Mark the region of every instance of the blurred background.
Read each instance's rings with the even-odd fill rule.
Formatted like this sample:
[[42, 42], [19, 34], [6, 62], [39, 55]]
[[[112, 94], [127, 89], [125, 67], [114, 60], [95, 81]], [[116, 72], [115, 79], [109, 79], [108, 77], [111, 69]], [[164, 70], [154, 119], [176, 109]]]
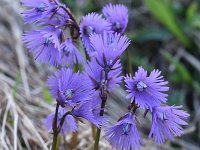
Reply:
[[[82, 16], [93, 11], [100, 13], [103, 7], [108, 3], [121, 3], [127, 6], [129, 10], [129, 22], [128, 27], [125, 33], [132, 41], [129, 47], [129, 57], [125, 53], [122, 57], [122, 61], [124, 68], [123, 73], [125, 74], [131, 69], [135, 72], [138, 66], [142, 66], [149, 71], [156, 69], [162, 70], [162, 74], [169, 83], [170, 88], [168, 100], [169, 105], [182, 105], [184, 110], [188, 111], [191, 115], [189, 121], [189, 125], [184, 131], [184, 135], [180, 138], [176, 138], [171, 142], [167, 142], [163, 145], [154, 145], [151, 140], [147, 140], [147, 136], [149, 131], [150, 126], [151, 116], [147, 115], [147, 120], [140, 120], [141, 131], [146, 143], [141, 149], [164, 150], [196, 150], [200, 149], [200, 0], [100, 0], [62, 0], [73, 12], [79, 23]], [[30, 25], [24, 25], [23, 20], [20, 14], [23, 10], [18, 0], [0, 0], [0, 149], [48, 149], [52, 141], [52, 136], [43, 126], [43, 119], [46, 115], [54, 110], [55, 106], [45, 84], [48, 75], [52, 74], [53, 68], [48, 68], [47, 66], [36, 63], [32, 57], [24, 47], [21, 38], [23, 31], [32, 28]], [[92, 149], [92, 132], [91, 125], [87, 123], [85, 124], [80, 124], [80, 129], [78, 134], [62, 136], [60, 149]], [[107, 108], [111, 116], [111, 122], [115, 122], [122, 115], [126, 112], [128, 103], [125, 99], [125, 93], [123, 88], [116, 89], [111, 96]], [[100, 144], [102, 150], [112, 149], [103, 137]], [[132, 66], [128, 69], [127, 64], [128, 60], [131, 61]]]

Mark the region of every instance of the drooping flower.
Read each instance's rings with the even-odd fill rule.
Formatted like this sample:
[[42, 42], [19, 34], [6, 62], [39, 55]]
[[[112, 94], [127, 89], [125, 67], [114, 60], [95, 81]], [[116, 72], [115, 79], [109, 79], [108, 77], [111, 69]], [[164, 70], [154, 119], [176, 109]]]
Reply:
[[92, 106], [92, 101], [88, 101], [82, 104], [78, 107], [73, 110], [72, 115], [77, 117], [79, 118], [83, 118], [94, 124], [95, 126], [99, 128], [103, 126], [106, 122], [106, 118], [103, 116], [95, 115], [94, 111], [93, 113], [94, 108]]
[[47, 81], [47, 84], [50, 90], [50, 93], [54, 99], [56, 99], [59, 104], [63, 107], [66, 105], [73, 107], [81, 103], [83, 103], [91, 99], [92, 95], [92, 90], [88, 89], [89, 85], [86, 84], [88, 83], [84, 81], [84, 76], [78, 72], [77, 73], [73, 73], [72, 69], [70, 69], [62, 68], [62, 69], [54, 73], [54, 75], [50, 76]]
[[109, 4], [107, 5], [103, 8], [103, 13], [106, 18], [112, 23], [112, 30], [118, 33], [123, 33], [125, 30], [127, 26], [128, 22], [128, 11], [127, 7], [123, 6], [125, 5], [119, 4], [115, 5]]
[[109, 22], [102, 18], [102, 16], [98, 14], [94, 13], [89, 13], [91, 14], [88, 14], [82, 18], [82, 20], [80, 24], [80, 35], [82, 39], [83, 44], [87, 51], [89, 55], [94, 55], [92, 54], [93, 50], [91, 46], [89, 36], [94, 33], [102, 34], [105, 31], [110, 31], [111, 28], [111, 24]]
[[54, 26], [56, 28], [64, 28], [71, 23], [71, 19], [68, 13], [65, 9], [67, 9], [65, 5], [60, 3], [56, 0], [56, 3], [55, 3], [49, 7], [49, 9], [43, 14], [42, 19], [40, 22], [41, 25], [45, 25]]
[[120, 118], [120, 119], [117, 123], [106, 130], [105, 135], [108, 139], [108, 140], [112, 146], [113, 147], [117, 149], [124, 150], [126, 150], [133, 149], [131, 150], [140, 149], [140, 144], [144, 144], [143, 143], [142, 139], [137, 129], [135, 121], [135, 116], [132, 112], [128, 112], [124, 117]]
[[56, 66], [59, 64], [60, 56], [59, 50], [56, 47], [55, 49], [55, 44], [53, 43], [53, 39], [51, 36], [47, 36], [45, 35], [45, 31], [35, 30], [31, 31], [26, 31], [23, 37], [23, 40], [26, 46], [33, 55], [36, 60], [42, 63], [43, 63]]
[[45, 25], [43, 24], [47, 23], [53, 25], [53, 23], [56, 23], [57, 26], [60, 25], [65, 22], [65, 23], [69, 21], [69, 16], [65, 10], [63, 8], [66, 6], [63, 4], [59, 3], [59, 1], [57, 0], [21, 0], [23, 6], [27, 8], [27, 10], [23, 11], [22, 14], [24, 17], [25, 23], [37, 23]]
[[[64, 120], [64, 122], [60, 130], [61, 134], [72, 132], [76, 132], [78, 129], [77, 124], [73, 116], [69, 114], [69, 115], [66, 116]], [[52, 127], [55, 113], [52, 113], [50, 114], [46, 117], [44, 121], [44, 125], [48, 130], [50, 132], [52, 131]], [[65, 108], [59, 107], [58, 112], [57, 123], [57, 127], [59, 127], [61, 119], [63, 116], [67, 111], [67, 109]]]
[[104, 32], [103, 35], [97, 34], [92, 34], [90, 37], [91, 44], [94, 49], [96, 53], [96, 58], [98, 62], [103, 68], [108, 67], [111, 69], [113, 66], [119, 59], [121, 55], [126, 49], [130, 43], [130, 42], [126, 36], [125, 35], [123, 36], [117, 33], [110, 33]]
[[183, 127], [182, 129], [181, 125], [189, 125], [185, 121], [189, 116], [190, 115], [186, 112], [182, 110], [179, 109], [183, 107], [181, 106], [161, 106], [159, 107], [155, 107], [153, 108], [152, 117], [152, 125], [151, 130], [149, 134], [149, 138], [153, 137], [154, 142], [159, 144], [163, 144], [167, 139], [173, 140], [173, 136], [181, 136], [183, 133]]
[[51, 38], [51, 42], [53, 43], [55, 48], [59, 50], [62, 42], [62, 36], [63, 32], [60, 28], [56, 28], [52, 26], [47, 26], [49, 27], [45, 27], [41, 30], [40, 31], [43, 35], [44, 38], [49, 38], [49, 37]]
[[26, 10], [22, 13], [23, 17], [24, 15], [25, 23], [31, 23], [36, 22], [41, 19], [43, 14], [48, 8], [50, 4], [51, 3], [47, 0], [33, 0], [35, 1], [27, 0], [21, 0], [23, 6], [29, 9], [27, 10]]
[[73, 39], [66, 39], [66, 41], [65, 42], [61, 44], [60, 50], [61, 60], [60, 64], [63, 66], [69, 66], [75, 64], [82, 64], [83, 62], [83, 58], [77, 47], [76, 48], [75, 43], [71, 40]]
[[120, 76], [121, 70], [121, 64], [119, 62], [115, 64], [113, 68], [117, 68], [114, 70], [109, 71], [108, 76], [108, 81], [109, 82], [105, 83], [105, 74], [102, 67], [99, 65], [95, 59], [92, 59], [90, 63], [89, 60], [86, 65], [85, 72], [85, 76], [87, 81], [90, 82], [91, 87], [90, 87], [91, 89], [100, 90], [101, 86], [104, 84], [106, 84], [107, 89], [109, 92], [116, 87], [120, 86], [118, 84], [121, 82], [122, 76]]
[[92, 101], [91, 99], [91, 104], [92, 112], [96, 119], [97, 118], [101, 116], [99, 116], [101, 108], [101, 103], [102, 101], [99, 95], [99, 93], [97, 90], [93, 96]]
[[[35, 1], [29, 0], [21, 0], [23, 6], [27, 8], [27, 10], [26, 10], [22, 13], [23, 17], [24, 15], [25, 23], [34, 23], [39, 21], [45, 17], [46, 17], [47, 13], [48, 15], [56, 6], [55, 7], [55, 2], [47, 0], [33, 0]], [[45, 13], [46, 15], [44, 15]]]
[[165, 92], [169, 90], [169, 89], [170, 88], [165, 85], [169, 83], [166, 81], [164, 81], [163, 76], [160, 76], [161, 72], [162, 71], [157, 70], [153, 70], [150, 74], [151, 75], [147, 76], [147, 71], [146, 71], [141, 67], [139, 67], [137, 72], [136, 72], [134, 77], [132, 77], [128, 75], [125, 77], [125, 81], [127, 89], [126, 91], [128, 92], [127, 98], [131, 98], [131, 102], [135, 102], [138, 106], [144, 109], [150, 109], [151, 112], [154, 106], [160, 106], [161, 103], [166, 103], [167, 99], [165, 98], [168, 96]]

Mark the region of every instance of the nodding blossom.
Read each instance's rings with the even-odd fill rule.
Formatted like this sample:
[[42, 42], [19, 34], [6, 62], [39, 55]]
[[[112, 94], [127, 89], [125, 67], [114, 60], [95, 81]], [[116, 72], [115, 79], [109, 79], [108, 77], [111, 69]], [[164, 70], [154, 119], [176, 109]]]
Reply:
[[76, 64], [83, 64], [83, 58], [77, 47], [73, 41], [72, 39], [66, 39], [65, 42], [62, 43], [60, 47], [60, 64], [63, 66], [70, 66]]
[[[66, 6], [62, 4], [57, 0], [21, 0], [22, 5], [28, 9], [22, 12], [23, 18], [24, 16], [25, 23], [29, 24], [32, 23], [38, 23], [42, 24], [53, 21], [55, 23], [56, 20], [57, 22], [57, 23], [61, 21], [69, 21], [69, 17], [66, 11], [62, 8]], [[61, 6], [63, 7], [60, 7]]]
[[115, 32], [120, 33], [124, 33], [125, 30], [127, 26], [128, 22], [128, 11], [127, 7], [121, 4], [111, 5], [113, 4], [109, 4], [105, 6], [104, 5], [103, 12], [104, 16], [106, 17], [108, 21], [112, 24], [112, 30]]
[[108, 91], [109, 92], [116, 87], [118, 87], [120, 82], [121, 82], [122, 76], [120, 76], [121, 72], [121, 64], [119, 63], [115, 64], [114, 66], [116, 69], [109, 72], [108, 75], [108, 80], [106, 84], [105, 81], [105, 72], [104, 72], [102, 67], [97, 63], [96, 59], [92, 59], [90, 63], [89, 60], [86, 65], [85, 72], [86, 80], [91, 83], [91, 89], [100, 90], [102, 85], [105, 83]]
[[[75, 118], [70, 114], [66, 116], [64, 120], [64, 122], [60, 130], [60, 132], [61, 134], [73, 132], [77, 132], [78, 130], [78, 128]], [[52, 127], [54, 119], [54, 117], [55, 113], [52, 113], [50, 114], [45, 118], [44, 123], [44, 127], [46, 127], [50, 133], [53, 130]], [[64, 114], [67, 113], [67, 109], [64, 107], [65, 108], [59, 107], [58, 111], [57, 122], [57, 127], [59, 127], [61, 120]]]
[[176, 136], [181, 136], [183, 133], [183, 127], [182, 129], [181, 125], [185, 126], [188, 125], [186, 121], [186, 120], [189, 116], [190, 115], [186, 112], [182, 110], [179, 109], [183, 107], [181, 106], [159, 106], [153, 108], [152, 117], [152, 125], [151, 130], [149, 134], [149, 138], [152, 137], [154, 142], [159, 144], [163, 144], [167, 139], [173, 140], [173, 137]]
[[26, 46], [33, 55], [35, 60], [39, 61], [41, 63], [50, 64], [48, 65], [58, 66], [60, 58], [60, 54], [58, 49], [56, 48], [55, 47], [55, 43], [53, 43], [53, 39], [51, 36], [47, 36], [45, 31], [41, 30], [35, 30], [31, 31], [26, 31], [23, 37], [23, 40]]
[[80, 72], [74, 73], [73, 73], [72, 69], [70, 69], [62, 68], [62, 69], [54, 73], [54, 75], [50, 76], [47, 81], [47, 84], [50, 91], [50, 93], [54, 99], [56, 99], [59, 104], [63, 107], [67, 105], [73, 107], [85, 102], [91, 100], [92, 94], [92, 90], [89, 89], [87, 84], [88, 83], [84, 81], [84, 75], [79, 73]]
[[94, 51], [92, 47], [91, 48], [90, 38], [89, 40], [90, 35], [95, 33], [99, 34], [103, 34], [104, 30], [105, 31], [109, 32], [111, 29], [111, 24], [103, 18], [101, 17], [103, 16], [95, 13], [90, 13], [83, 17], [80, 24], [80, 34], [83, 44], [86, 49], [87, 53], [92, 56]]
[[128, 150], [133, 149], [131, 150], [140, 149], [140, 144], [143, 144], [143, 141], [140, 135], [138, 130], [137, 129], [135, 121], [135, 116], [132, 112], [128, 112], [124, 117], [120, 118], [118, 122], [112, 126], [108, 128], [105, 132], [105, 136], [108, 140], [109, 142], [112, 146], [113, 147], [117, 149], [124, 150]]
[[132, 75], [128, 75], [125, 77], [125, 81], [127, 90], [128, 93], [127, 98], [130, 98], [132, 103], [134, 102], [140, 107], [144, 109], [150, 109], [152, 112], [153, 107], [155, 106], [159, 106], [163, 103], [166, 103], [167, 99], [165, 98], [168, 96], [165, 92], [169, 90], [169, 87], [165, 86], [169, 83], [166, 81], [164, 81], [163, 76], [160, 76], [161, 72], [162, 71], [157, 70], [153, 70], [150, 74], [151, 75], [147, 76], [147, 71], [146, 71], [141, 67], [139, 67], [137, 72], [136, 72], [134, 77], [130, 76]]
[[91, 44], [94, 49], [96, 53], [95, 57], [99, 65], [103, 68], [113, 69], [115, 67], [113, 67], [117, 62], [122, 54], [126, 49], [130, 43], [130, 41], [125, 35], [121, 35], [117, 33], [110, 33], [104, 32], [103, 35], [99, 34], [92, 34], [90, 37]]

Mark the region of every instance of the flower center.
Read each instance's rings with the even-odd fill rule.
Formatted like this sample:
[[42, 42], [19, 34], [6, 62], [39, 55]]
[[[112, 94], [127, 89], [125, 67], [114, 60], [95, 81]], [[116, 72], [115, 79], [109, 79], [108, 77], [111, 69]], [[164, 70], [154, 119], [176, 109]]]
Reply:
[[165, 112], [158, 112], [157, 115], [160, 120], [163, 121], [167, 120], [167, 118]]
[[66, 99], [68, 99], [68, 100], [72, 98], [73, 94], [73, 90], [71, 89], [67, 89], [64, 94], [65, 94]]
[[69, 56], [70, 52], [68, 48], [66, 47], [64, 47], [63, 50], [63, 56]]
[[93, 33], [94, 33], [94, 28], [90, 26], [86, 26], [84, 29], [85, 34], [89, 35]]
[[126, 135], [130, 132], [131, 126], [131, 124], [129, 123], [124, 123], [123, 125], [122, 123], [122, 128], [125, 135]]
[[44, 12], [46, 7], [47, 6], [43, 3], [42, 3], [37, 7], [34, 9], [38, 12]]
[[119, 22], [115, 22], [113, 25], [113, 30], [117, 32], [121, 32], [122, 28], [121, 24]]
[[52, 39], [48, 38], [45, 38], [44, 45], [44, 46], [48, 47], [52, 42]]
[[113, 62], [113, 60], [111, 59], [107, 61], [107, 65], [109, 65], [110, 66]]
[[136, 86], [136, 87], [139, 92], [143, 92], [147, 87], [147, 86], [144, 82], [140, 81], [139, 81]]

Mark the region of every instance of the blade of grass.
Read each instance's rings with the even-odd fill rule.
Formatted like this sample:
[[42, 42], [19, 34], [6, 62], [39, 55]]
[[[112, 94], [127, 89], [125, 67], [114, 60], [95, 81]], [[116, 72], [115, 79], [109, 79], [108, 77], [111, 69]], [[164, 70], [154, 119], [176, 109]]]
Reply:
[[172, 10], [168, 1], [158, 0], [144, 0], [145, 3], [148, 7], [151, 12], [155, 17], [156, 18], [170, 30], [172, 31], [172, 32], [180, 41], [185, 47], [190, 48], [191, 46], [190, 41], [181, 29], [179, 25], [178, 25], [176, 21], [176, 17]]
[[17, 69], [15, 80], [16, 81], [14, 86], [12, 94], [13, 94], [14, 99], [15, 99], [17, 91], [18, 91], [18, 89], [21, 79], [20, 75], [20, 71], [18, 70]]
[[174, 65], [178, 74], [179, 75], [175, 74], [183, 81], [181, 82], [185, 82], [189, 84], [192, 84], [192, 78], [189, 72], [184, 65], [180, 62], [168, 52], [164, 50], [162, 50], [161, 53], [167, 61]]

